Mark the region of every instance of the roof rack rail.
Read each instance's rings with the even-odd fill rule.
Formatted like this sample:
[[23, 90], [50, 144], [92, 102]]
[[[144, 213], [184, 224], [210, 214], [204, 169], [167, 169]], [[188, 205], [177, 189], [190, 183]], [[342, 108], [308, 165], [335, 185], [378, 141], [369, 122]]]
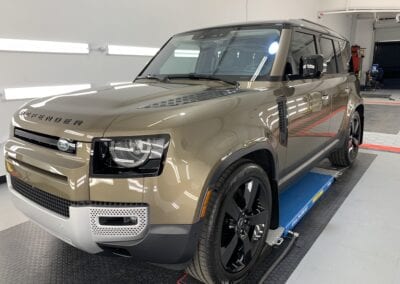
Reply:
[[301, 20], [300, 18], [300, 20], [316, 26], [325, 28], [329, 30], [331, 30], [326, 26], [322, 25], [318, 23], [316, 23], [310, 20], [302, 18]]
[[328, 27], [318, 23], [316, 23], [312, 21], [305, 19], [298, 19], [300, 20], [295, 20], [293, 21], [298, 21], [307, 23], [310, 27], [315, 26], [313, 27], [318, 27], [320, 30], [321, 28], [323, 29], [328, 33], [332, 35], [335, 35], [344, 39], [347, 40], [344, 36], [331, 29]]

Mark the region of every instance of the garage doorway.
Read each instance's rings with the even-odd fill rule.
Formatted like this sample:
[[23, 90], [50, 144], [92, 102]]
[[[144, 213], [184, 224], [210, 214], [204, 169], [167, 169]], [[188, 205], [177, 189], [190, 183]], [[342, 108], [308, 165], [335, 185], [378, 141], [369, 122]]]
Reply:
[[384, 72], [383, 78], [384, 88], [391, 89], [400, 89], [400, 41], [386, 41], [384, 42], [376, 42], [374, 50], [373, 64], [379, 64], [379, 67], [383, 68]]

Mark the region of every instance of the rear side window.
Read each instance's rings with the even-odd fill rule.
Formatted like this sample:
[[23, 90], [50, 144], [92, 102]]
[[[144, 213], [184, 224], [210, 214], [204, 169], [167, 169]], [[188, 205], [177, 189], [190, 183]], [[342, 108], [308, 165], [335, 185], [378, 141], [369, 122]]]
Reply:
[[320, 42], [321, 52], [324, 58], [324, 67], [326, 74], [333, 74], [337, 73], [336, 67], [335, 54], [333, 42], [331, 39], [320, 37]]
[[335, 49], [336, 57], [337, 57], [338, 71], [340, 73], [346, 73], [350, 70], [348, 64], [350, 59], [349, 52], [349, 47], [347, 42], [343, 40], [334, 40]]
[[308, 56], [317, 54], [316, 50], [315, 37], [314, 35], [298, 32], [294, 32], [289, 52], [285, 70], [285, 75], [297, 75], [301, 74], [300, 71], [301, 66], [300, 61], [302, 56]]

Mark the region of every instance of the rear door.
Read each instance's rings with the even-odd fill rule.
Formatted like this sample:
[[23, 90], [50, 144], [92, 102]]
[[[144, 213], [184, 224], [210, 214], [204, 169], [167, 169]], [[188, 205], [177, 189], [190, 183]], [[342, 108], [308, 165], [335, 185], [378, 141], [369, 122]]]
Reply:
[[336, 91], [332, 95], [332, 114], [330, 128], [330, 132], [334, 135], [338, 135], [345, 118], [346, 114], [347, 105], [351, 89], [349, 86], [349, 72], [348, 63], [350, 59], [350, 47], [348, 42], [340, 39], [333, 39], [334, 44], [335, 48], [335, 52], [338, 69], [336, 76], [337, 80]]

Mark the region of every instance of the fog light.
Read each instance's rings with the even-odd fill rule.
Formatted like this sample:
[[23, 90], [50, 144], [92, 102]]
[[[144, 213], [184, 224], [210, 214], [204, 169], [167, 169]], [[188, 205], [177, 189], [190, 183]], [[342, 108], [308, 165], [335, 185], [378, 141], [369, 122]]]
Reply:
[[14, 166], [8, 161], [6, 161], [6, 167], [7, 171], [11, 174], [13, 171], [14, 173]]
[[138, 222], [137, 217], [133, 216], [112, 217], [101, 216], [102, 217], [98, 217], [99, 221], [99, 224], [103, 226], [130, 226], [137, 225]]

